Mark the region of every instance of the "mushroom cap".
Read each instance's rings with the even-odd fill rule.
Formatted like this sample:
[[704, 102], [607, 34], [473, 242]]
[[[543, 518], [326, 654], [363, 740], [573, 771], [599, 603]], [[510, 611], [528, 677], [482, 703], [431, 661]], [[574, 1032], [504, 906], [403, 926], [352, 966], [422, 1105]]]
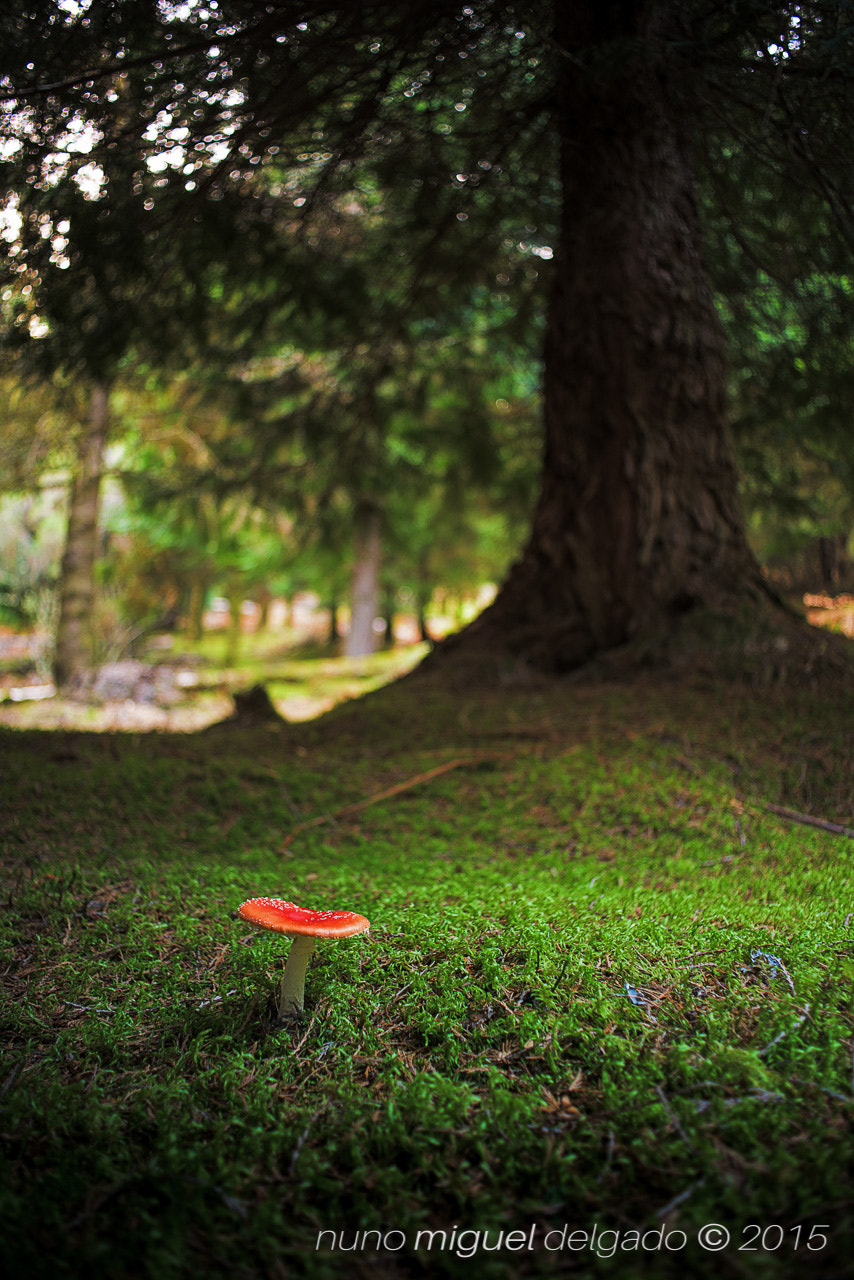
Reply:
[[315, 910], [304, 908], [283, 900], [263, 897], [245, 901], [238, 909], [238, 917], [255, 926], [284, 934], [289, 937], [304, 936], [332, 939], [352, 936], [368, 930], [370, 922], [364, 917], [346, 910]]

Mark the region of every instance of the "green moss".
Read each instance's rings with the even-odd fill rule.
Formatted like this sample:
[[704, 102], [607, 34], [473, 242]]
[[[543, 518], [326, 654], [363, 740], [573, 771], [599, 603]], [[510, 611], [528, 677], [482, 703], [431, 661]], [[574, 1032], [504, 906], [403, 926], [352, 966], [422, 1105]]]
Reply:
[[[712, 1274], [722, 1263], [695, 1242], [701, 1223], [725, 1223], [736, 1240], [747, 1222], [784, 1226], [785, 1250], [725, 1254], [733, 1274], [802, 1275], [805, 1257], [830, 1270], [848, 1255], [854, 944], [849, 913], [850, 839], [769, 813], [769, 801], [851, 826], [850, 698], [712, 688], [562, 684], [453, 696], [419, 678], [281, 732], [239, 726], [197, 736], [0, 733], [0, 763], [6, 794], [3, 871], [4, 1058], [0, 1120], [5, 1162], [0, 1188], [3, 1240], [16, 1242], [7, 1275], [178, 1277], [194, 1274], [343, 1276], [362, 1266], [382, 1275], [552, 1275], [575, 1261], [577, 1275]], [[233, 917], [241, 900], [265, 893], [319, 907], [350, 906], [373, 920], [370, 935], [320, 947], [308, 971], [306, 1015], [296, 1026], [277, 1027], [271, 1007], [288, 944], [250, 931]], [[682, 1253], [552, 1253], [542, 1243], [549, 1229], [657, 1229], [663, 1221], [690, 1239]], [[533, 1230], [531, 1251], [414, 1250], [418, 1230]], [[370, 1238], [358, 1255], [317, 1241], [322, 1232], [402, 1231], [401, 1251]], [[829, 1244], [814, 1257], [790, 1243], [826, 1221]], [[348, 806], [421, 780], [347, 813]]]

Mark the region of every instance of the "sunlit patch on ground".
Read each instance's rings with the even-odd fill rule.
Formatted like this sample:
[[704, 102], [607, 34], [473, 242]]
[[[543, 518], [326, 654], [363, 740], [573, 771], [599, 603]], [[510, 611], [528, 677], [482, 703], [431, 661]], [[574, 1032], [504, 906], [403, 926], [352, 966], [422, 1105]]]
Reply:
[[[257, 656], [250, 653], [242, 666], [232, 669], [197, 663], [189, 673], [164, 663], [149, 670], [175, 672], [173, 695], [164, 702], [147, 697], [103, 697], [92, 700], [58, 697], [52, 684], [34, 674], [23, 678], [10, 673], [0, 677], [0, 725], [23, 728], [83, 730], [93, 732], [194, 732], [228, 718], [235, 710], [231, 693], [263, 682], [277, 711], [287, 722], [301, 722], [321, 716], [340, 702], [357, 697], [406, 673], [425, 655], [426, 645], [410, 645], [361, 658], [288, 656], [288, 651]], [[193, 676], [189, 681], [180, 679], [185, 674]]]
[[854, 638], [854, 595], [844, 594], [834, 597], [826, 595], [815, 595], [807, 594], [803, 598], [807, 619], [812, 625], [824, 627]]

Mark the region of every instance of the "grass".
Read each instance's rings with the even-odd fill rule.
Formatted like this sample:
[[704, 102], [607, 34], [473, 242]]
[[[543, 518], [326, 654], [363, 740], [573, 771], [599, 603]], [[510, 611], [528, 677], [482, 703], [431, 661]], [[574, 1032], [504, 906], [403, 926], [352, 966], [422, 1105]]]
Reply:
[[[465, 693], [419, 677], [346, 704], [316, 722], [145, 735], [0, 730], [4, 807], [2, 932], [4, 985], [0, 1203], [8, 1276], [184, 1277], [483, 1276], [842, 1276], [850, 1254], [854, 938], [850, 839], [769, 813], [775, 803], [852, 826], [851, 696], [787, 690], [571, 682]], [[308, 906], [353, 908], [372, 919], [371, 934], [321, 947], [309, 966], [306, 1013], [296, 1025], [278, 1026], [272, 1005], [288, 945], [246, 929], [233, 914], [245, 897], [281, 895]], [[696, 1234], [707, 1223], [725, 1225], [733, 1239], [721, 1253], [703, 1250]], [[446, 764], [455, 767], [348, 814], [341, 810]]]

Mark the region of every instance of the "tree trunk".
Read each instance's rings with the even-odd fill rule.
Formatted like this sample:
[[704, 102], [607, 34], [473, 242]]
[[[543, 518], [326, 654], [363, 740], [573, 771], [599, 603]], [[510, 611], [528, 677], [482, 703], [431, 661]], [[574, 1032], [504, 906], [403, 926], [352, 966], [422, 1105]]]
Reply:
[[329, 628], [327, 636], [327, 644], [331, 646], [337, 645], [341, 638], [338, 616], [340, 605], [336, 600], [331, 600], [324, 606], [328, 609], [329, 615]]
[[424, 598], [419, 595], [417, 598], [417, 605], [416, 605], [419, 640], [422, 643], [434, 644], [434, 640], [429, 630], [429, 626], [426, 611], [427, 603]]
[[99, 505], [104, 452], [108, 427], [108, 392], [104, 386], [93, 386], [90, 398], [89, 418], [79, 437], [77, 460], [71, 483], [66, 541], [61, 564], [59, 590], [59, 612], [54, 655], [54, 679], [58, 688], [66, 687], [91, 666], [93, 659], [93, 643], [92, 626], [95, 601], [95, 567], [97, 562]]
[[839, 590], [849, 565], [847, 553], [847, 541], [844, 534], [820, 537], [817, 542], [819, 569], [819, 580], [821, 588], [830, 592]]
[[269, 613], [272, 600], [272, 593], [266, 586], [262, 586], [255, 589], [252, 598], [259, 607], [259, 613], [256, 628], [256, 632], [263, 632], [268, 628], [269, 622]]
[[561, 142], [563, 213], [544, 351], [545, 448], [541, 490], [526, 549], [491, 607], [461, 634], [456, 644], [514, 653], [532, 667], [555, 672], [574, 668], [599, 651], [673, 624], [674, 618], [699, 605], [726, 611], [740, 602], [769, 597], [745, 538], [727, 422], [727, 375], [723, 337], [701, 258], [690, 148], [655, 52], [663, 34], [659, 17], [677, 6], [641, 2], [567, 4], [557, 0], [556, 39], [566, 57], [557, 103]]
[[427, 616], [427, 610], [431, 603], [433, 592], [432, 582], [428, 570], [428, 553], [424, 552], [420, 558], [414, 594], [414, 601], [420, 642], [434, 644], [433, 638], [430, 634]]
[[381, 614], [384, 624], [381, 640], [382, 648], [386, 650], [394, 648], [395, 642], [396, 591], [389, 589], [382, 591], [382, 607]]
[[379, 573], [381, 553], [381, 516], [378, 506], [366, 500], [359, 503], [355, 516], [355, 560], [352, 574], [350, 627], [345, 643], [345, 656], [352, 657], [373, 653], [376, 646], [376, 635], [373, 626], [379, 607]]
[[226, 589], [226, 593], [229, 604], [229, 622], [226, 634], [226, 642], [224, 656], [224, 664], [227, 669], [237, 667], [241, 643], [242, 619], [241, 607], [243, 598], [240, 582], [229, 584]]
[[187, 637], [191, 643], [198, 643], [203, 634], [203, 619], [208, 583], [207, 578], [202, 575], [193, 574], [190, 579], [188, 600], [186, 611], [186, 631]]

